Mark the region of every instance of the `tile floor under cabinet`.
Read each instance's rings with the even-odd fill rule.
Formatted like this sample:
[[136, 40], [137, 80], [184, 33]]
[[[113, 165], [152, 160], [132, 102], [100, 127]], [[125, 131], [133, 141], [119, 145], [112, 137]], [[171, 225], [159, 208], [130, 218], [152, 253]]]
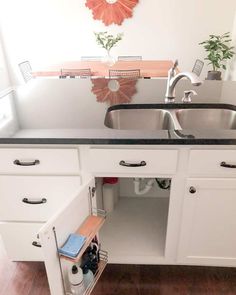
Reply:
[[[108, 265], [92, 295], [236, 295], [236, 268], [221, 268], [199, 267], [173, 266], [146, 266], [126, 265], [125, 267], [121, 265]], [[43, 263], [31, 262], [11, 262], [7, 259], [0, 239], [0, 295], [50, 295], [44, 265]]]

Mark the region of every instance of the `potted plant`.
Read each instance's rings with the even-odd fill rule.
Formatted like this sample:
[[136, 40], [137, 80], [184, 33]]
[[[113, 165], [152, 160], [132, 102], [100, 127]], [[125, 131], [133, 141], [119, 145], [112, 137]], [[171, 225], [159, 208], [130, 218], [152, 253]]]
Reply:
[[230, 46], [230, 42], [232, 41], [230, 38], [230, 33], [228, 32], [221, 35], [209, 35], [209, 39], [198, 44], [203, 46], [206, 51], [208, 55], [205, 59], [209, 61], [209, 65], [212, 65], [212, 70], [208, 72], [207, 80], [221, 80], [221, 73], [220, 69], [226, 69], [226, 61], [231, 59], [235, 53], [233, 50], [235, 46]]
[[124, 33], [119, 33], [115, 36], [112, 35], [105, 31], [106, 32], [94, 32], [96, 39], [97, 44], [99, 45], [107, 51], [107, 55], [104, 60], [104, 62], [108, 63], [110, 65], [114, 64], [115, 61], [110, 54], [111, 49], [121, 40], [122, 40], [123, 34]]

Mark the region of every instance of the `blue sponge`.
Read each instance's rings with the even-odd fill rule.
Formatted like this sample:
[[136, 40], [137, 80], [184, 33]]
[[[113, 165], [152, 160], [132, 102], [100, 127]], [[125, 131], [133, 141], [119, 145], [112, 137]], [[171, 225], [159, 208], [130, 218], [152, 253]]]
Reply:
[[78, 255], [86, 240], [86, 237], [76, 234], [70, 234], [66, 242], [65, 243], [58, 251], [63, 255], [74, 258], [75, 257]]

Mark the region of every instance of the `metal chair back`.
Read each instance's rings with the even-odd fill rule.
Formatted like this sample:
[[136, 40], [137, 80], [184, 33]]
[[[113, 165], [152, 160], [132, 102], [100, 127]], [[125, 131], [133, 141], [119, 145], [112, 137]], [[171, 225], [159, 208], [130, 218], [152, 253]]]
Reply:
[[61, 73], [60, 78], [67, 78], [65, 77], [73, 78], [77, 77], [82, 78], [87, 78], [92, 76], [91, 69], [87, 68], [89, 69], [61, 69]]
[[200, 76], [201, 73], [204, 65], [204, 62], [198, 59], [195, 61], [195, 62], [194, 66], [192, 70], [192, 72], [196, 74], [198, 76]]
[[109, 77], [112, 78], [136, 78], [136, 79], [140, 78], [140, 69], [126, 70], [111, 70], [113, 69], [109, 70]]
[[26, 83], [32, 79], [33, 79], [32, 70], [31, 66], [29, 61], [25, 61], [18, 64], [18, 65], [23, 78]]

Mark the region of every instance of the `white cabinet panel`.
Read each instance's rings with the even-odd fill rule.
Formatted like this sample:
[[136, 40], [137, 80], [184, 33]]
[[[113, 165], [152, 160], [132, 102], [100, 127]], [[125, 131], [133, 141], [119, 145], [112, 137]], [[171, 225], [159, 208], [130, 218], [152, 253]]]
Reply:
[[88, 189], [95, 186], [95, 180], [91, 179], [89, 182], [81, 187], [76, 196], [71, 199], [40, 229], [39, 234], [40, 241], [42, 245], [42, 249], [49, 283], [51, 295], [64, 295], [64, 293], [59, 264], [56, 245], [55, 240], [55, 232], [56, 234], [59, 247], [63, 245], [67, 239], [70, 233], [75, 232], [83, 222], [89, 215], [91, 211], [90, 193], [91, 189]]
[[[68, 199], [72, 196], [76, 195], [81, 183], [80, 177], [76, 176], [0, 176], [0, 220], [5, 221], [25, 221], [30, 222], [34, 221], [39, 222], [47, 221], [66, 201]], [[35, 204], [35, 202], [39, 202], [41, 204]]]
[[[188, 179], [183, 209], [183, 214], [181, 231], [178, 255], [179, 262], [184, 263], [189, 263], [202, 265], [231, 266], [236, 266], [236, 237], [235, 233], [236, 229], [236, 179]], [[196, 191], [194, 194], [194, 188]]]
[[36, 247], [32, 245], [33, 241], [37, 241], [36, 232], [42, 227], [42, 223], [25, 223], [7, 222], [0, 222], [0, 233], [9, 259], [13, 261], [43, 261], [42, 248]]
[[[188, 170], [191, 175], [205, 175], [209, 176], [230, 177], [236, 177], [236, 150], [192, 150], [190, 153], [189, 166]], [[223, 165], [222, 167], [222, 163], [224, 163]]]
[[75, 149], [31, 149], [24, 148], [26, 149], [0, 149], [0, 173], [5, 174], [56, 174], [75, 174], [79, 172], [79, 168], [78, 151]]
[[[107, 174], [121, 173], [131, 175], [144, 174], [142, 175], [149, 174], [157, 175], [160, 174], [171, 174], [175, 173], [177, 165], [178, 154], [178, 150], [152, 150], [130, 149], [95, 149], [91, 148], [89, 153], [90, 159], [90, 171], [94, 173], [109, 173]], [[134, 165], [141, 166], [139, 167], [128, 167], [129, 164]]]

